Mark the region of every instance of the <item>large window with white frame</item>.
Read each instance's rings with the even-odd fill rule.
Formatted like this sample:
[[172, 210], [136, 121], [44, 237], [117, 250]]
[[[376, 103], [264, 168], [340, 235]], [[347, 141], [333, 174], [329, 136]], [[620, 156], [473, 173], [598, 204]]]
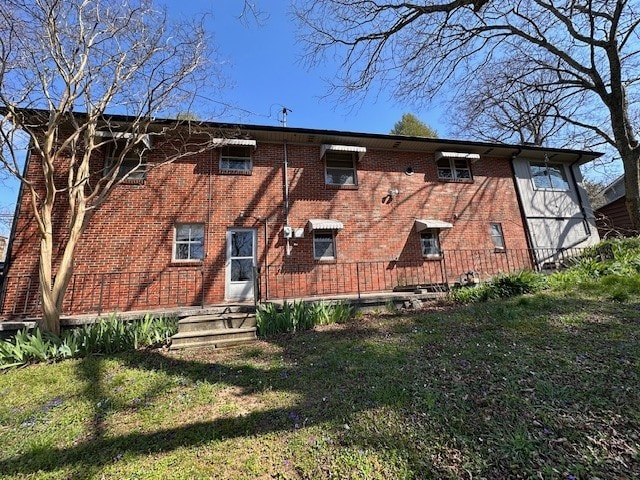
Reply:
[[559, 163], [537, 162], [530, 162], [530, 173], [535, 189], [544, 190], [554, 190], [565, 191], [569, 190], [569, 184], [564, 165]]
[[220, 172], [224, 173], [251, 174], [253, 165], [252, 163], [251, 147], [247, 146], [226, 146], [221, 148], [221, 153], [219, 167]]
[[174, 230], [173, 260], [178, 261], [202, 261], [204, 258], [204, 224], [198, 223], [183, 223], [181, 224], [176, 224]]
[[442, 253], [440, 245], [439, 234], [439, 230], [429, 230], [421, 232], [421, 244], [422, 256], [426, 258], [437, 258], [441, 257]]
[[314, 260], [336, 260], [336, 252], [335, 233], [332, 231], [313, 231], [313, 238]]
[[470, 162], [468, 159], [462, 158], [455, 158], [443, 157], [437, 160], [437, 165], [438, 179], [448, 181], [472, 181], [472, 176]]
[[356, 159], [354, 153], [338, 152], [332, 152], [330, 151], [325, 154], [325, 181], [327, 185], [349, 185], [353, 186], [357, 185]]

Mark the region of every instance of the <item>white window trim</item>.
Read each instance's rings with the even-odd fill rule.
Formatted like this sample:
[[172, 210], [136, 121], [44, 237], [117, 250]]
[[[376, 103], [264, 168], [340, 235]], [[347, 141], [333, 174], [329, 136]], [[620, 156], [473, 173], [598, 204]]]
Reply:
[[[425, 230], [420, 233], [420, 243], [421, 251], [423, 258], [433, 259], [437, 259], [442, 258], [442, 249], [439, 234], [440, 236], [440, 230], [428, 229], [430, 230]], [[425, 254], [424, 249], [423, 237], [428, 235], [433, 235], [436, 241], [437, 253], [433, 253]]]
[[[529, 173], [532, 185], [534, 190], [541, 191], [546, 191], [567, 192], [571, 190], [568, 173], [566, 169], [566, 165], [562, 163], [551, 162], [537, 161], [529, 161]], [[539, 187], [536, 185], [532, 169], [533, 164], [543, 164], [547, 170], [551, 166], [556, 167], [560, 167], [563, 174], [563, 179], [566, 184], [566, 188], [557, 188], [553, 187], [553, 181], [551, 176], [547, 172], [547, 176], [552, 187]]]
[[[331, 260], [332, 261], [337, 259], [336, 238], [335, 231], [331, 230], [313, 230], [313, 248], [314, 260], [327, 261]], [[316, 245], [317, 235], [331, 235], [331, 241], [332, 241], [334, 256], [318, 256], [316, 252]]]
[[[357, 187], [358, 185], [357, 163], [354, 154], [350, 152], [337, 152], [327, 152], [324, 157], [324, 167], [325, 185], [341, 187]], [[351, 155], [352, 166], [351, 168], [343, 167], [329, 167], [327, 163], [328, 157], [331, 156], [331, 153], [346, 154], [344, 153]], [[330, 168], [334, 170], [353, 172], [354, 183], [337, 183], [328, 181], [328, 169]]]
[[[204, 223], [193, 222], [195, 223], [178, 223], [174, 224], [173, 233], [172, 256], [172, 262], [200, 263], [204, 261], [205, 251], [204, 252], [205, 247], [204, 236], [206, 234], [204, 226]], [[189, 240], [185, 241], [177, 241], [177, 233], [178, 227], [187, 225], [191, 227], [196, 226], [202, 226], [203, 232], [203, 240], [201, 244], [203, 248], [203, 258], [198, 259], [194, 258], [180, 259], [176, 257], [177, 245], [180, 244], [185, 244], [189, 245], [188, 253], [191, 257], [191, 244], [199, 244], [201, 243], [191, 240], [191, 233]]]

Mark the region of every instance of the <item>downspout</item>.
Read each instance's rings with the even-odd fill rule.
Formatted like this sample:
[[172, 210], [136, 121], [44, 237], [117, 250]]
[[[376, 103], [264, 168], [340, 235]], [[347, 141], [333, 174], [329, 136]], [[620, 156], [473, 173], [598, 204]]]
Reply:
[[[582, 195], [573, 170], [574, 165], [578, 164], [581, 160], [584, 154], [580, 153], [577, 158], [574, 162], [570, 164], [569, 168], [572, 181], [574, 187], [576, 191], [580, 209], [587, 234], [585, 240], [587, 240], [592, 234], [591, 228], [589, 224], [588, 219], [584, 205]], [[580, 241], [576, 243], [581, 243]]]
[[[17, 230], [20, 208], [22, 203], [22, 199], [24, 194], [25, 184], [21, 180], [16, 203], [10, 235], [8, 240], [3, 271], [2, 280], [2, 284], [0, 284], [0, 312], [2, 312], [4, 308], [4, 303], [6, 295], [6, 286], [8, 283], [8, 274], [12, 261], [12, 249]], [[22, 177], [26, 178], [29, 167], [32, 147], [32, 143], [30, 139], [29, 145], [27, 149]]]
[[[283, 174], [284, 200], [284, 222], [285, 226], [289, 226], [289, 193], [288, 170], [288, 153], [287, 142], [285, 139], [284, 144]], [[290, 240], [288, 237], [286, 240], [286, 255], [288, 258], [291, 254], [291, 245]]]

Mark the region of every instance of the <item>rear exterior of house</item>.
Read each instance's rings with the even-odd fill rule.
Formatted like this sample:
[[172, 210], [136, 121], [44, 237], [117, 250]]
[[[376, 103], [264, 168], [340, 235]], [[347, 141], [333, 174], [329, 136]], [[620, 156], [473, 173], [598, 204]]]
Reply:
[[[501, 272], [534, 267], [538, 259], [533, 247], [553, 249], [585, 246], [598, 240], [586, 198], [579, 194], [577, 163], [598, 156], [581, 152], [398, 136], [277, 127], [235, 126], [233, 138], [225, 138], [220, 147], [168, 164], [152, 168], [163, 158], [164, 140], [156, 137], [147, 159], [150, 167], [136, 172], [125, 183], [116, 187], [108, 200], [94, 216], [76, 251], [74, 275], [65, 300], [65, 314], [135, 310], [186, 305], [202, 305], [387, 291], [395, 289], [439, 288], [471, 277], [487, 278]], [[7, 318], [38, 315], [38, 240], [26, 192], [21, 195], [11, 240], [10, 257], [0, 316]], [[554, 189], [553, 168], [540, 169], [552, 154], [554, 164], [566, 169], [566, 184]], [[109, 165], [110, 150], [94, 160], [97, 172]], [[539, 217], [555, 219], [550, 227], [531, 213], [542, 205], [548, 207]], [[27, 164], [29, 178], [37, 178], [36, 158]], [[66, 212], [56, 211], [57, 223], [63, 224]], [[546, 203], [572, 206], [560, 212]], [[573, 233], [574, 225], [581, 225], [581, 233]], [[208, 124], [212, 128], [223, 130], [223, 125]], [[532, 177], [548, 176], [537, 182]], [[533, 211], [526, 202], [537, 205]]]

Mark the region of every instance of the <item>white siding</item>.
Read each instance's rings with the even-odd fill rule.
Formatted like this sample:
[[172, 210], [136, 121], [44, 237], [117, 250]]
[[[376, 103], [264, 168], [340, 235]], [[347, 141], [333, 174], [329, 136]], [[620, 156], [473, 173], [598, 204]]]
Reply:
[[[586, 192], [580, 187], [580, 192], [576, 191], [570, 166], [566, 164], [562, 165], [569, 185], [567, 190], [536, 189], [531, 176], [530, 163], [528, 159], [519, 158], [513, 160], [517, 189], [530, 233], [533, 248], [560, 249], [564, 248], [583, 247], [597, 243], [599, 239], [592, 210], [587, 198]], [[572, 170], [575, 178], [579, 185], [582, 179], [578, 166], [574, 166]]]

